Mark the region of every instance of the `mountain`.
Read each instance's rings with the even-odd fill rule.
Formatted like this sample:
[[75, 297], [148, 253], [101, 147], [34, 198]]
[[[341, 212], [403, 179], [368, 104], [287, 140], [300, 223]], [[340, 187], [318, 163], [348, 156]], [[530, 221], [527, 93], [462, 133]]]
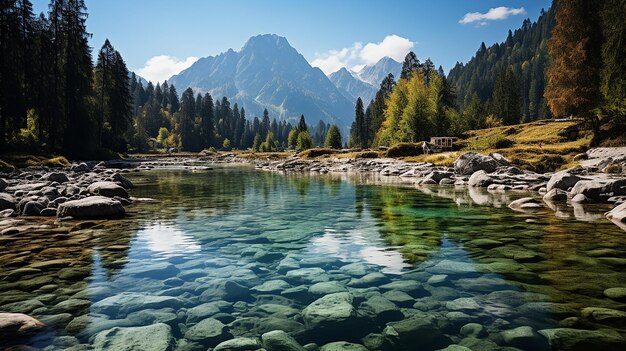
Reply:
[[389, 57], [384, 57], [375, 64], [371, 66], [366, 66], [356, 73], [357, 78], [364, 82], [368, 83], [372, 85], [378, 89], [382, 81], [389, 73], [393, 74], [396, 80], [399, 79], [400, 74], [402, 69], [402, 64]]
[[331, 82], [351, 101], [356, 101], [360, 96], [366, 106], [372, 98], [373, 99], [377, 91], [375, 86], [365, 82], [356, 77], [344, 67], [339, 70], [332, 73], [328, 76]]
[[354, 102], [345, 97], [320, 69], [311, 67], [307, 60], [290, 45], [286, 38], [271, 34], [252, 36], [239, 51], [229, 50], [219, 55], [201, 58], [188, 68], [168, 79], [169, 83], [175, 85], [180, 94], [189, 86], [196, 92], [209, 92], [216, 100], [226, 95], [232, 104], [237, 103], [246, 109], [248, 117], [261, 116], [263, 109], [267, 108], [271, 116], [296, 122], [299, 115], [304, 114], [308, 124], [314, 125], [320, 120], [330, 123], [335, 123], [346, 131], [352, 121], [354, 112]]

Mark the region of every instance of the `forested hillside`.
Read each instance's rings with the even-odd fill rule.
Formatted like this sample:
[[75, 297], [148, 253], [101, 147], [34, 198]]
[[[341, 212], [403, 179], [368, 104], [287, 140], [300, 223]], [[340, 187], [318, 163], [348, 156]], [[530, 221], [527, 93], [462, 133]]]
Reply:
[[509, 31], [507, 39], [503, 42], [494, 44], [487, 48], [483, 42], [475, 55], [467, 64], [459, 63], [449, 72], [448, 79], [456, 87], [457, 97], [457, 103], [461, 109], [469, 105], [476, 97], [483, 103], [493, 103], [493, 94], [496, 81], [501, 77], [505, 77], [507, 69], [511, 69], [516, 79], [510, 83], [514, 85], [518, 92], [520, 100], [520, 110], [519, 116], [522, 121], [529, 121], [541, 118], [549, 118], [551, 115], [544, 98], [543, 93], [546, 85], [545, 70], [548, 64], [548, 41], [555, 23], [554, 10], [550, 9], [542, 12], [538, 20], [533, 23], [528, 19], [524, 20], [522, 27], [513, 32]]

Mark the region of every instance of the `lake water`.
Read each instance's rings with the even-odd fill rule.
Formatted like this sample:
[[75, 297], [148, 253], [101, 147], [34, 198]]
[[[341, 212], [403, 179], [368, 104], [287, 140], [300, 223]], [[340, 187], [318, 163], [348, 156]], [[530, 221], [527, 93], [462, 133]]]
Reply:
[[[145, 171], [128, 174], [136, 185], [132, 196], [155, 199], [130, 205], [127, 218], [118, 221], [65, 223], [61, 226], [44, 226], [13, 237], [0, 237], [0, 311], [28, 313], [47, 323], [50, 328], [26, 340], [7, 341], [49, 350], [112, 350], [135, 337], [154, 349], [205, 350], [233, 337], [256, 337], [273, 330], [283, 330], [303, 345], [344, 341], [364, 345], [369, 349], [434, 350], [457, 344], [473, 350], [549, 349], [548, 336], [554, 349], [625, 349], [626, 313], [626, 233], [601, 217], [602, 207], [591, 211], [568, 207], [522, 214], [505, 207], [508, 202], [524, 193], [489, 193], [481, 190], [449, 187], [419, 188], [388, 184], [388, 180], [355, 175], [287, 175], [257, 171], [248, 167], [219, 167], [209, 171]], [[353, 344], [334, 344], [323, 350], [364, 350]]]

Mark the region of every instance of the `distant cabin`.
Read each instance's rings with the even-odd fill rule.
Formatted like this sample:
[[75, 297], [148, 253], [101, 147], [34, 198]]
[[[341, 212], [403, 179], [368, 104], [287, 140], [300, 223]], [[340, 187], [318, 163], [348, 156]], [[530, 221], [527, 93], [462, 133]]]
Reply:
[[453, 147], [453, 143], [459, 139], [456, 137], [431, 137], [429, 143], [424, 143], [424, 149], [425, 153], [433, 153], [445, 151], [452, 151]]

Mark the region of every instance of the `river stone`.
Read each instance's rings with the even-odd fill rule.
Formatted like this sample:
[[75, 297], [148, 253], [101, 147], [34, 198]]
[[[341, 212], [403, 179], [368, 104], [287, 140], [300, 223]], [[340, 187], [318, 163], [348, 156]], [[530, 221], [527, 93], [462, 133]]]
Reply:
[[12, 195], [5, 193], [0, 193], [0, 210], [5, 210], [9, 209], [14, 210], [16, 209], [16, 200]]
[[574, 186], [571, 190], [571, 195], [574, 196], [581, 194], [587, 198], [591, 199], [595, 201], [601, 201], [604, 189], [606, 184], [595, 180], [579, 180]]
[[360, 278], [356, 278], [351, 280], [348, 284], [348, 286], [353, 287], [367, 287], [376, 286], [387, 283], [389, 280], [389, 278], [383, 274], [379, 272], [372, 272]]
[[480, 170], [473, 173], [472, 173], [468, 181], [468, 186], [473, 187], [487, 187], [490, 185], [495, 183], [497, 181], [491, 177], [484, 171]]
[[215, 315], [222, 312], [228, 312], [233, 309], [233, 305], [228, 302], [220, 300], [202, 304], [194, 307], [187, 310], [187, 324], [194, 323], [199, 321]]
[[27, 202], [26, 202], [22, 209], [21, 214], [23, 216], [39, 216], [41, 212], [45, 207], [45, 206], [38, 202], [33, 201], [29, 201]]
[[229, 337], [229, 334], [225, 325], [217, 319], [212, 318], [208, 318], [201, 321], [187, 330], [184, 335], [185, 339], [202, 343], [204, 345], [212, 347], [215, 346]]
[[626, 341], [617, 331], [607, 329], [589, 330], [566, 328], [556, 328], [554, 329], [547, 329], [539, 330], [538, 333], [544, 336], [548, 341], [553, 350], [568, 350], [583, 351], [592, 350], [615, 351], [622, 350]]
[[253, 338], [239, 337], [226, 341], [222, 342], [215, 347], [212, 351], [240, 351], [257, 350], [261, 348], [261, 344], [258, 339]]
[[392, 321], [401, 320], [404, 316], [400, 310], [395, 304], [384, 297], [379, 295], [375, 295], [360, 304], [359, 309], [363, 311], [364, 314], [369, 316], [373, 319], [382, 324]]
[[556, 202], [566, 201], [568, 197], [566, 191], [556, 188], [549, 190], [543, 197], [544, 202], [545, 201]]
[[113, 182], [105, 181], [96, 182], [91, 184], [87, 189], [90, 194], [103, 196], [112, 198], [117, 196], [123, 198], [128, 198], [129, 196], [126, 190], [121, 186]]
[[302, 268], [288, 271], [285, 276], [290, 280], [293, 280], [302, 283], [315, 283], [329, 280], [328, 276], [322, 268], [316, 267], [310, 268]]
[[510, 346], [516, 347], [522, 349], [532, 349], [534, 350], [547, 349], [546, 347], [542, 347], [542, 341], [539, 335], [535, 333], [531, 327], [527, 326], [521, 326], [516, 328], [503, 331], [501, 334], [505, 343]]
[[492, 157], [473, 152], [466, 152], [457, 159], [454, 163], [454, 170], [456, 174], [463, 175], [470, 175], [480, 170], [490, 173], [495, 171], [499, 165], [497, 161]]
[[448, 338], [444, 336], [439, 328], [432, 318], [424, 316], [415, 316], [399, 321], [389, 323], [383, 332], [383, 336], [393, 345], [397, 345], [393, 349], [414, 349], [415, 345], [420, 345], [420, 348], [427, 349], [434, 349], [442, 347], [449, 343]]
[[451, 344], [453, 345], [449, 345], [445, 348], [438, 350], [439, 351], [471, 351], [473, 350], [467, 347], [455, 344]]
[[68, 201], [59, 205], [56, 216], [61, 218], [70, 216], [74, 218], [115, 218], [125, 216], [125, 209], [119, 201], [101, 196], [92, 196], [81, 199]]
[[442, 274], [465, 274], [476, 273], [476, 269], [474, 264], [466, 262], [455, 261], [447, 260], [442, 260], [434, 266], [427, 269], [428, 272]]
[[588, 319], [592, 321], [604, 324], [618, 326], [626, 326], [626, 312], [618, 310], [606, 308], [594, 307], [589, 307], [582, 309], [581, 314], [583, 317]]
[[253, 292], [267, 294], [279, 294], [283, 291], [291, 288], [291, 285], [283, 280], [278, 279], [266, 281], [259, 285], [254, 286], [250, 290]]
[[396, 290], [390, 290], [384, 293], [383, 292], [383, 296], [390, 301], [397, 304], [401, 306], [408, 306], [412, 305], [415, 301], [413, 297], [406, 293], [402, 291]]
[[514, 209], [518, 209], [522, 210], [527, 209], [544, 208], [543, 207], [539, 202], [539, 201], [532, 197], [526, 197], [515, 200], [508, 205], [509, 208]]
[[311, 285], [308, 290], [309, 294], [310, 294], [316, 298], [326, 295], [334, 293], [342, 292], [346, 292], [347, 290], [345, 286], [335, 281], [331, 281], [327, 282], [322, 282]]
[[612, 221], [626, 223], [626, 202], [624, 202], [606, 213], [606, 218]]
[[365, 346], [358, 344], [351, 343], [343, 341], [339, 341], [337, 342], [333, 342], [325, 345], [321, 347], [320, 351], [368, 351], [368, 350]]
[[57, 182], [61, 184], [65, 183], [69, 181], [69, 179], [65, 173], [61, 172], [52, 172], [44, 174], [41, 178], [42, 180], [46, 180], [52, 182]]
[[368, 271], [368, 267], [365, 263], [356, 262], [354, 263], [347, 264], [339, 268], [339, 271], [346, 274], [356, 277], [360, 277], [366, 275]]
[[94, 351], [171, 351], [174, 347], [174, 341], [171, 328], [167, 325], [162, 323], [158, 323], [152, 325], [140, 327], [116, 327], [99, 333], [95, 336], [94, 343]]
[[7, 189], [8, 183], [3, 178], [0, 178], [0, 191], [3, 191], [6, 187]]
[[352, 304], [353, 300], [352, 295], [346, 292], [341, 292], [327, 295], [313, 302], [302, 311], [302, 316], [306, 326], [310, 329], [315, 329], [340, 330], [344, 328], [353, 326], [357, 318], [357, 314], [355, 309]]
[[134, 184], [128, 179], [119, 173], [115, 173], [112, 177], [112, 179], [113, 181], [118, 183], [123, 187], [126, 189], [130, 189], [134, 188]]
[[261, 337], [263, 346], [267, 351], [306, 351], [296, 340], [285, 332], [281, 330], [275, 330], [263, 334]]
[[578, 176], [573, 175], [566, 171], [560, 171], [562, 172], [557, 172], [552, 175], [546, 186], [546, 190], [549, 192], [554, 189], [560, 189], [558, 190], [566, 191], [573, 187], [577, 182], [584, 179]]
[[446, 302], [446, 307], [450, 310], [480, 310], [481, 308], [479, 304], [472, 298], [457, 298], [457, 299], [450, 301]]
[[481, 324], [475, 323], [470, 323], [463, 325], [460, 330], [460, 334], [463, 336], [467, 336], [479, 338], [485, 336], [487, 333], [485, 329]]
[[35, 332], [46, 327], [47, 325], [34, 318], [21, 313], [0, 313], [0, 340], [7, 338], [17, 337]]
[[127, 268], [127, 273], [133, 275], [137, 277], [142, 278], [162, 279], [174, 276], [179, 273], [179, 269], [171, 263], [167, 262], [156, 262], [149, 265], [134, 266]]
[[615, 288], [609, 288], [604, 290], [604, 295], [614, 300], [619, 301], [626, 301], [626, 288], [617, 287]]
[[111, 296], [92, 304], [91, 308], [91, 312], [96, 313], [101, 313], [109, 315], [126, 315], [130, 312], [136, 311], [142, 309], [152, 309], [171, 308], [178, 309], [184, 305], [184, 301], [175, 297], [164, 296], [146, 295], [140, 293], [124, 292], [117, 295]]

